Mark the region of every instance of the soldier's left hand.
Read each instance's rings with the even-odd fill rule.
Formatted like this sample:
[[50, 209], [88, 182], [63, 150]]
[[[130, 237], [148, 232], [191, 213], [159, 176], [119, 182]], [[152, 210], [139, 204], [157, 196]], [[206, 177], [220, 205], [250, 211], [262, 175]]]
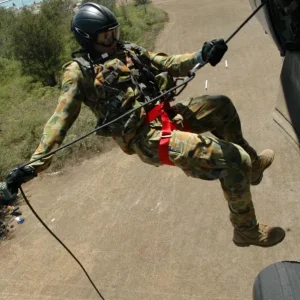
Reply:
[[26, 167], [15, 168], [11, 170], [7, 176], [6, 181], [7, 187], [10, 191], [10, 192], [14, 194], [18, 192], [19, 187], [24, 183], [32, 179], [37, 176], [37, 174], [34, 168], [30, 166], [24, 166]]
[[203, 60], [209, 62], [212, 66], [216, 66], [221, 60], [228, 49], [228, 47], [225, 42], [224, 39], [216, 39], [209, 42], [205, 42], [203, 46], [201, 51]]

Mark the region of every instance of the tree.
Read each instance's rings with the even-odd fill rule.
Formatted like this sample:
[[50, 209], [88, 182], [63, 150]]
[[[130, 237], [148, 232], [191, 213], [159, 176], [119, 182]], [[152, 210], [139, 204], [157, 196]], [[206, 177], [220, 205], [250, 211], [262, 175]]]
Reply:
[[12, 51], [12, 37], [11, 33], [13, 32], [14, 25], [16, 16], [15, 15], [12, 11], [7, 10], [3, 8], [0, 8], [0, 57], [8, 58], [12, 58], [13, 54]]
[[75, 5], [73, 0], [44, 0], [42, 4], [40, 14], [44, 16], [45, 19], [55, 27], [55, 31], [63, 46], [63, 48], [60, 54], [60, 58], [61, 64], [65, 63], [66, 61], [71, 59], [71, 53], [77, 49], [78, 45], [75, 40], [70, 27], [71, 21], [74, 14], [74, 9], [73, 11]]
[[43, 14], [33, 14], [29, 9], [24, 9], [17, 18], [14, 31], [12, 35], [13, 43], [14, 55], [21, 63], [22, 69], [25, 74], [31, 75], [34, 79], [42, 81], [46, 85], [52, 86], [56, 85], [55, 73], [60, 66], [61, 66], [60, 55], [63, 49], [63, 44], [61, 34], [57, 28], [56, 24], [51, 23]]
[[42, 14], [48, 21], [54, 24], [61, 30], [65, 31], [66, 29], [69, 30], [70, 28], [69, 23], [70, 25], [70, 20], [73, 15], [73, 2], [70, 0], [44, 0], [41, 6], [41, 9], [40, 14]]

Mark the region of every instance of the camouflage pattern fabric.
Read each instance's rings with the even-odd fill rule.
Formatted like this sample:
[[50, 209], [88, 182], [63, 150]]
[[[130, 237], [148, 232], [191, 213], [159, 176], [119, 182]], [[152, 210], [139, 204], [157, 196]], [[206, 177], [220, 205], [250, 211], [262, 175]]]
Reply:
[[251, 161], [249, 155], [238, 145], [214, 138], [181, 131], [174, 131], [169, 146], [169, 152], [170, 160], [184, 171], [187, 176], [208, 180], [212, 180], [219, 179], [226, 199], [228, 203], [231, 214], [230, 219], [234, 226], [241, 227], [250, 227], [256, 225], [256, 220], [250, 190], [249, 182], [251, 174]]
[[[201, 139], [204, 143], [201, 153], [206, 153], [202, 158], [202, 162], [208, 161], [212, 164], [211, 169], [203, 167], [204, 173], [208, 173], [209, 178], [218, 175], [225, 197], [228, 203], [231, 214], [230, 218], [234, 226], [241, 227], [250, 227], [256, 224], [256, 219], [250, 191], [249, 183], [251, 171], [251, 164], [257, 157], [257, 153], [248, 143], [244, 138], [242, 133], [241, 124], [238, 114], [231, 100], [227, 97], [223, 95], [215, 96], [205, 95], [201, 97], [191, 98], [175, 105], [175, 111], [183, 116], [183, 118], [189, 125], [192, 132], [198, 134], [197, 138]], [[204, 137], [200, 135], [205, 132], [212, 132], [217, 138]], [[188, 176], [194, 176], [195, 170], [188, 172], [184, 169]], [[199, 175], [203, 175], [203, 171]], [[201, 143], [197, 145], [200, 147]], [[198, 160], [197, 154], [196, 159]]]
[[[169, 151], [170, 159], [189, 176], [209, 180], [219, 179], [230, 209], [232, 222], [235, 227], [256, 225], [256, 220], [249, 185], [251, 166], [251, 160], [255, 159], [256, 153], [243, 138], [239, 117], [230, 99], [224, 96], [204, 96], [190, 99], [174, 106], [176, 124], [180, 117], [188, 122], [192, 132], [174, 131], [170, 141]], [[129, 79], [130, 73], [134, 69], [134, 65], [128, 56], [120, 51], [116, 57], [104, 63], [93, 66], [97, 77], [92, 79], [84, 75], [77, 62], [70, 62], [65, 65], [61, 93], [56, 110], [45, 126], [41, 142], [31, 159], [36, 159], [60, 146], [68, 130], [79, 115], [82, 103], [88, 106], [94, 114], [97, 120], [103, 120], [107, 114], [107, 103], [116, 96], [105, 89], [105, 82], [111, 72], [117, 74], [114, 84], [122, 93], [122, 100], [116, 114], [123, 113], [131, 108], [139, 106], [140, 93]], [[161, 165], [158, 155], [158, 148], [162, 126], [160, 120], [156, 119], [149, 124], [144, 124], [145, 111], [141, 109], [136, 116], [133, 123], [125, 134], [113, 134], [114, 131], [110, 134], [126, 154], [136, 154], [146, 163], [157, 166]], [[143, 54], [146, 59], [150, 59], [153, 66], [161, 72], [167, 72], [171, 77], [186, 76], [188, 71], [195, 65], [195, 53], [180, 55], [169, 56], [163, 53], [152, 53], [144, 50]], [[31, 164], [39, 173], [50, 165], [52, 157], [47, 157]], [[160, 76], [158, 80], [162, 91], [167, 85], [163, 81]], [[201, 134], [210, 130], [216, 137], [206, 137]], [[116, 126], [122, 127], [124, 123], [116, 124]]]
[[248, 143], [244, 138], [242, 132], [240, 119], [235, 107], [230, 99], [223, 95], [205, 95], [200, 97], [190, 98], [175, 105], [174, 108], [175, 112], [181, 115], [188, 124], [190, 128], [191, 132], [201, 134], [205, 132], [210, 132], [218, 138], [240, 145], [250, 156], [252, 163], [257, 157], [257, 153]]
[[[35, 160], [57, 148], [61, 145], [69, 129], [80, 113], [82, 103], [88, 106], [94, 114], [97, 120], [104, 120], [107, 112], [104, 106], [105, 102], [109, 101], [107, 93], [102, 87], [105, 79], [113, 70], [119, 74], [116, 83], [121, 89], [124, 97], [122, 101], [122, 113], [130, 109], [139, 105], [138, 101], [140, 94], [128, 79], [129, 73], [134, 67], [133, 63], [123, 50], [120, 50], [114, 59], [108, 61], [103, 65], [95, 65], [94, 69], [97, 75], [95, 79], [84, 75], [76, 62], [72, 62], [66, 63], [63, 67], [64, 72], [62, 80], [61, 94], [59, 98], [57, 108], [44, 127], [44, 131], [39, 145], [30, 160]], [[188, 54], [169, 56], [163, 53], [155, 53], [144, 50], [142, 54], [145, 59], [150, 59], [153, 66], [162, 72], [167, 72], [171, 76], [186, 76], [187, 72], [195, 65], [195, 58], [196, 52]], [[135, 154], [128, 145], [130, 141], [135, 135], [136, 127], [142, 124], [145, 113], [142, 109], [136, 123], [128, 134], [124, 136], [110, 134], [126, 154]], [[38, 173], [48, 168], [51, 163], [52, 156], [50, 156], [31, 164]], [[160, 82], [162, 89], [167, 85], [162, 82]], [[158, 80], [161, 81], [161, 75]]]
[[[237, 227], [250, 227], [256, 225], [257, 222], [251, 196], [249, 182], [251, 174], [251, 160], [255, 159], [257, 155], [255, 150], [250, 146], [243, 137], [242, 133], [240, 120], [235, 108], [230, 99], [224, 96], [205, 96], [188, 99], [173, 106], [175, 112], [181, 114], [183, 118], [189, 125], [191, 132], [177, 131], [173, 131], [169, 146], [169, 152], [170, 160], [184, 171], [187, 176], [208, 180], [212, 180], [219, 179], [231, 213], [230, 218], [233, 225]], [[153, 164], [157, 166], [161, 165], [158, 155], [158, 146], [160, 138], [161, 127], [161, 123], [157, 120], [146, 127], [135, 140], [132, 146], [134, 150], [145, 163]], [[209, 131], [220, 138], [204, 136], [202, 133]]]

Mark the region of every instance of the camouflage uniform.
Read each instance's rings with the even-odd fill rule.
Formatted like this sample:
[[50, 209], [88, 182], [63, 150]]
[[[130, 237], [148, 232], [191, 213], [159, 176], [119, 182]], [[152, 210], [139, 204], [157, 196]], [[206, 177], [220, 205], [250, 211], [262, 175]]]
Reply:
[[[176, 130], [172, 132], [169, 147], [169, 156], [171, 161], [189, 176], [209, 180], [219, 179], [230, 209], [232, 222], [235, 227], [252, 226], [257, 224], [249, 186], [251, 167], [251, 160], [256, 159], [256, 153], [243, 138], [239, 117], [230, 99], [224, 96], [203, 96], [196, 98], [191, 98], [184, 102], [175, 104], [173, 108], [189, 125], [191, 132]], [[104, 120], [106, 115], [104, 103], [109, 97], [109, 92], [103, 88], [106, 79], [113, 70], [118, 72], [118, 78], [115, 85], [122, 90], [122, 104], [119, 109], [122, 113], [140, 105], [140, 91], [128, 80], [134, 67], [132, 60], [123, 49], [113, 58], [101, 64], [93, 66], [97, 77], [91, 80], [89, 76], [85, 76], [77, 63], [73, 61], [65, 64], [60, 98], [56, 110], [45, 126], [43, 135], [39, 146], [33, 155], [32, 160], [37, 159], [60, 146], [69, 129], [79, 114], [82, 103], [88, 106], [96, 116], [97, 120]], [[158, 154], [158, 148], [162, 126], [159, 118], [146, 125], [144, 121], [146, 113], [142, 108], [129, 123], [125, 132], [120, 133], [117, 127], [124, 128], [124, 123], [128, 124], [128, 119], [115, 124], [115, 128], [111, 128], [110, 134], [125, 153], [138, 155], [142, 161], [157, 166], [161, 165]], [[154, 53], [143, 50], [141, 57], [149, 61], [158, 71], [166, 71], [171, 77], [186, 76], [188, 71], [197, 63], [196, 53], [169, 56], [162, 53]], [[50, 156], [31, 164], [39, 173], [50, 165], [52, 157]], [[167, 88], [163, 77], [156, 77], [161, 90]], [[207, 131], [211, 131], [215, 137], [209, 137], [201, 134]], [[178, 114], [173, 121], [177, 120]]]

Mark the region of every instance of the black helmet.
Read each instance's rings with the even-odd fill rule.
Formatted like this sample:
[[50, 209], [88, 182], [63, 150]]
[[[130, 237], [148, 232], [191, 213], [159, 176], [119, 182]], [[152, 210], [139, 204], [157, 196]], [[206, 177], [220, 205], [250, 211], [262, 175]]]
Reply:
[[77, 41], [83, 48], [87, 50], [91, 50], [92, 43], [96, 41], [97, 35], [98, 33], [117, 28], [119, 24], [114, 14], [106, 7], [92, 2], [88, 2], [83, 4], [74, 16], [71, 25], [71, 29], [74, 34]]

